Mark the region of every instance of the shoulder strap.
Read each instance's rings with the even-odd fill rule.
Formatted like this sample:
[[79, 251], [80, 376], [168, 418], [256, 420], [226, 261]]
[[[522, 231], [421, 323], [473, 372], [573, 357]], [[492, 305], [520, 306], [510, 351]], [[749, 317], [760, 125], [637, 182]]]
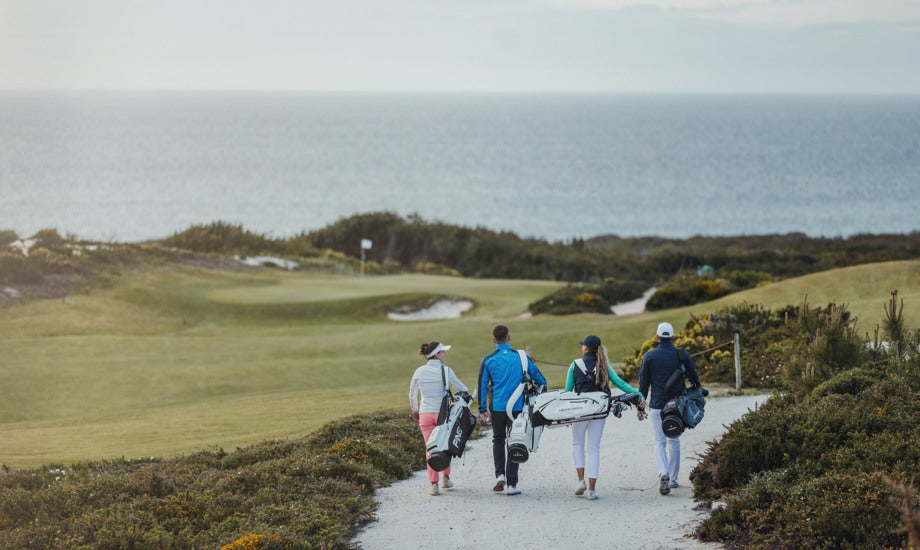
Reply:
[[672, 385], [680, 378], [682, 382], [682, 386], [685, 386], [684, 379], [683, 381], [686, 371], [683, 362], [681, 359], [678, 350], [681, 348], [676, 348], [675, 351], [679, 364], [679, 368], [675, 370], [673, 374], [669, 378], [667, 382], [664, 390], [665, 396], [667, 396]]
[[582, 358], [581, 358], [574, 360], [574, 363], [579, 369], [582, 373], [586, 375], [587, 373], [587, 368]]
[[520, 360], [522, 368], [522, 375], [524, 380], [526, 380], [528, 376], [528, 359], [526, 353], [526, 351], [522, 350], [517, 350]]
[[450, 392], [448, 382], [447, 383], [446, 370], [447, 366], [442, 362], [441, 363], [441, 370], [440, 368], [441, 373], [442, 381], [444, 384], [445, 391], [449, 396]]
[[451, 394], [445, 373], [447, 366], [441, 361], [441, 369], [440, 367], [441, 374], [445, 387], [445, 393], [442, 397], [437, 423], [438, 425], [443, 424], [448, 421], [450, 407], [453, 397]]

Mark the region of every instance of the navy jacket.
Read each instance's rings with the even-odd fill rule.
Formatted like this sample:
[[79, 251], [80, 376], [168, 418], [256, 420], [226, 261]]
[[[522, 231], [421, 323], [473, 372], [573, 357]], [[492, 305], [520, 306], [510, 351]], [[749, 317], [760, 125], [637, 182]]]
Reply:
[[669, 400], [681, 395], [684, 391], [679, 378], [671, 387], [668, 395], [664, 395], [665, 387], [669, 378], [679, 367], [681, 360], [685, 366], [687, 378], [695, 385], [700, 385], [698, 374], [694, 363], [688, 352], [683, 349], [678, 350], [670, 340], [661, 340], [657, 347], [647, 352], [643, 357], [639, 373], [639, 391], [646, 399], [651, 388], [651, 398], [648, 406], [653, 409], [662, 409]]

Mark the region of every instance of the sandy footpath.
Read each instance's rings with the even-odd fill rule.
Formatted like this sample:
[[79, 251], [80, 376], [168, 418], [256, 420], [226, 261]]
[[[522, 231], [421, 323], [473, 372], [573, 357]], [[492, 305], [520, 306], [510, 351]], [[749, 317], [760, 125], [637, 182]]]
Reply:
[[719, 548], [719, 545], [700, 543], [686, 536], [708, 513], [695, 510], [687, 477], [709, 441], [720, 437], [726, 425], [767, 399], [763, 396], [709, 398], [704, 420], [695, 430], [688, 430], [682, 438], [682, 459], [678, 487], [667, 496], [659, 496], [655, 462], [652, 453], [652, 434], [648, 420], [639, 422], [632, 408], [620, 418], [608, 417], [601, 448], [601, 467], [597, 487], [598, 499], [592, 502], [573, 495], [576, 481], [572, 456], [571, 428], [562, 427], [545, 430], [538, 451], [520, 468], [521, 495], [511, 496], [490, 491], [494, 483], [490, 434], [469, 443], [465, 458], [455, 461], [451, 476], [456, 486], [431, 497], [425, 471], [377, 492], [378, 521], [368, 525], [353, 540], [366, 550], [388, 549], [531, 548], [660, 548]]

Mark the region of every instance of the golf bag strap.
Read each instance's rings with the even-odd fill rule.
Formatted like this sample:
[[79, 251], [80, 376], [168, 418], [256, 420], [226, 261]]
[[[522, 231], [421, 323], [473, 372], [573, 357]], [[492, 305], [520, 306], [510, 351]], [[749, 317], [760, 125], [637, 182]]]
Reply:
[[437, 422], [438, 425], [446, 423], [448, 421], [450, 405], [453, 398], [450, 391], [445, 372], [447, 367], [442, 361], [441, 364], [441, 374], [445, 387], [445, 393], [442, 399]]
[[518, 350], [517, 352], [519, 356], [521, 362], [522, 368], [522, 381], [526, 381], [528, 375], [527, 371], [528, 367], [528, 360], [527, 356], [526, 351], [522, 350]]
[[675, 382], [679, 379], [683, 382], [684, 377], [686, 372], [683, 362], [680, 357], [678, 349], [676, 349], [675, 352], [678, 359], [679, 364], [679, 368], [671, 375], [666, 384], [664, 391], [665, 395], [669, 395], [669, 391]]
[[445, 391], [449, 396], [450, 392], [450, 391], [447, 379], [445, 372], [447, 367], [442, 361], [441, 363], [441, 367], [440, 372], [441, 370], [442, 381], [444, 384]]

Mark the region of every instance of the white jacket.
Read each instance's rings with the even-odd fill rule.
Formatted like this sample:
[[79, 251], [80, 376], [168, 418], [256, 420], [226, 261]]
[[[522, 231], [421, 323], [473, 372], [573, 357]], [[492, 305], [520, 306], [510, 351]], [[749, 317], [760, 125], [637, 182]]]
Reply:
[[[426, 413], [438, 413], [445, 390], [441, 372], [443, 363], [436, 359], [430, 359], [426, 364], [418, 367], [411, 380], [409, 390], [409, 402], [413, 412]], [[467, 387], [458, 379], [451, 368], [444, 365], [448, 382], [457, 391], [468, 391]], [[418, 396], [421, 392], [421, 404], [418, 403]]]

